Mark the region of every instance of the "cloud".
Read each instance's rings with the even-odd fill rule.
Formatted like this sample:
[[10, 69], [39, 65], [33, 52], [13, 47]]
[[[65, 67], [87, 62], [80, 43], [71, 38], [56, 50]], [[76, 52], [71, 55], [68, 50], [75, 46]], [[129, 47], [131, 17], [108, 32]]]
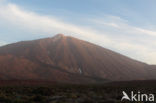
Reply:
[[0, 46], [6, 45], [7, 43], [3, 41], [0, 41]]
[[149, 63], [155, 64], [156, 53], [154, 48], [151, 48], [145, 45], [145, 46], [140, 44], [140, 45], [136, 43], [128, 43], [122, 42], [117, 45], [115, 45], [115, 48], [119, 50], [120, 52], [124, 52], [125, 55], [129, 56], [130, 53], [131, 55], [131, 57], [135, 58], [135, 59], [143, 61]]
[[[58, 33], [63, 33], [65, 34], [74, 36], [84, 40], [86, 40], [100, 45], [119, 52], [133, 58], [149, 63], [156, 63], [155, 59], [156, 57], [156, 52], [155, 54], [156, 49], [153, 47], [156, 47], [156, 43], [154, 39], [153, 40], [153, 35], [155, 38], [155, 31], [153, 31], [133, 26], [128, 24], [128, 21], [116, 16], [105, 16], [103, 20], [98, 18], [94, 19], [92, 19], [88, 22], [92, 23], [92, 25], [82, 26], [84, 25], [78, 25], [68, 22], [61, 20], [57, 17], [43, 15], [28, 11], [22, 9], [18, 6], [14, 4], [5, 4], [0, 6], [0, 20], [4, 25], [8, 25], [8, 27], [17, 29], [21, 29], [24, 31], [28, 31], [33, 34], [52, 36]], [[14, 35], [14, 33], [10, 33], [10, 35]], [[0, 43], [0, 45], [3, 44], [4, 43]], [[21, 35], [18, 36], [22, 36], [22, 33]]]
[[137, 30], [148, 35], [155, 36], [156, 36], [156, 31], [153, 31], [145, 29], [140, 28], [136, 28], [136, 30]]
[[117, 17], [117, 19], [108, 16], [107, 19], [103, 19], [97, 18], [89, 21], [94, 23], [99, 26], [98, 27], [98, 28], [102, 26], [104, 28], [108, 28], [103, 30], [104, 33], [106, 30], [109, 35], [109, 39], [111, 40], [111, 44], [107, 44], [106, 47], [108, 46], [108, 47], [110, 46], [112, 50], [118, 51], [119, 52], [123, 54], [138, 60], [143, 61], [147, 63], [154, 64], [156, 64], [156, 60], [155, 62], [156, 56], [156, 40], [155, 42], [156, 31], [154, 31], [130, 25], [129, 25], [127, 21]]
[[32, 12], [29, 12], [21, 10], [20, 8], [15, 5], [11, 4], [1, 7], [0, 8], [0, 17], [1, 19], [6, 21], [8, 25], [15, 25], [20, 28], [22, 28], [33, 31], [34, 32], [39, 32], [41, 34], [50, 35], [48, 34], [62, 32], [67, 34], [71, 34], [77, 36], [77, 35], [80, 36], [84, 37], [85, 36], [90, 36], [92, 37], [97, 36], [97, 31], [95, 31], [85, 27], [81, 27], [68, 23], [64, 22], [53, 17], [43, 16], [36, 14]]

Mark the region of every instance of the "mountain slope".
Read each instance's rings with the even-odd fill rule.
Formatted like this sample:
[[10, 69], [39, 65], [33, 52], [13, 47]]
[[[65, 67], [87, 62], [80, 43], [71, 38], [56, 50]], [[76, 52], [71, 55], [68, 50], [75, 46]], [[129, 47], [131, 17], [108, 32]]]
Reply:
[[35, 79], [39, 80], [39, 79], [55, 81], [71, 82], [75, 81], [82, 81], [84, 82], [89, 81], [94, 82], [100, 78], [110, 80], [142, 80], [151, 79], [149, 70], [150, 66], [144, 63], [136, 61], [127, 57], [114, 52], [104, 48], [85, 41], [74, 38], [69, 36], [65, 36], [60, 34], [50, 38], [48, 38], [30, 41], [25, 41], [7, 45], [0, 48], [0, 69], [1, 79], [25, 79]]

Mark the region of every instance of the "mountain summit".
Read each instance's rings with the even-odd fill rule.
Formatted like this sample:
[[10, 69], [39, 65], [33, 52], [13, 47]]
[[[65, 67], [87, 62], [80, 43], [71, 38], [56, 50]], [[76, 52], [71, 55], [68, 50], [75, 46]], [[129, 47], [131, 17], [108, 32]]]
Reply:
[[63, 34], [59, 34], [51, 38], [48, 38], [30, 41], [25, 41], [7, 45], [0, 48], [0, 79], [3, 80], [42, 80], [62, 82], [93, 82], [107, 80], [119, 81], [128, 80], [144, 80], [153, 78], [150, 71], [151, 70], [151, 66], [147, 64], [134, 60], [122, 55], [112, 51], [96, 45], [70, 36], [64, 36]]
[[53, 37], [54, 38], [60, 38], [67, 37], [63, 34], [58, 34]]

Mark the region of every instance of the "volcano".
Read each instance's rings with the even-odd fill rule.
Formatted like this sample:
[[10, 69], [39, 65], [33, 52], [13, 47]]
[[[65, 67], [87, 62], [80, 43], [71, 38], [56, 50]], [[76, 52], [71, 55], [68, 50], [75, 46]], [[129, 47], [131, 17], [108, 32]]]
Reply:
[[61, 82], [80, 82], [86, 83], [92, 82], [90, 83], [105, 81], [117, 81], [138, 80], [146, 80], [155, 78], [153, 71], [156, 73], [155, 66], [151, 66], [145, 63], [140, 62], [102, 47], [82, 40], [69, 36], [64, 36], [63, 34], [59, 34], [51, 38], [47, 38], [29, 41], [23, 41], [15, 43], [0, 47], [0, 80], [41, 80]]

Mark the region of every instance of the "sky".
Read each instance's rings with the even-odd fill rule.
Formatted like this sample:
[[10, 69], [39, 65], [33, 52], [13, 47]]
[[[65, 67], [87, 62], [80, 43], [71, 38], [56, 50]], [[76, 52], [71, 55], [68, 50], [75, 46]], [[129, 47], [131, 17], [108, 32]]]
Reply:
[[156, 12], [156, 1], [154, 0], [0, 0], [0, 46], [20, 41], [31, 40], [42, 38], [51, 37], [55, 35], [60, 33], [66, 35], [68, 35], [91, 42], [119, 53], [127, 56], [131, 58], [150, 64], [156, 64]]

